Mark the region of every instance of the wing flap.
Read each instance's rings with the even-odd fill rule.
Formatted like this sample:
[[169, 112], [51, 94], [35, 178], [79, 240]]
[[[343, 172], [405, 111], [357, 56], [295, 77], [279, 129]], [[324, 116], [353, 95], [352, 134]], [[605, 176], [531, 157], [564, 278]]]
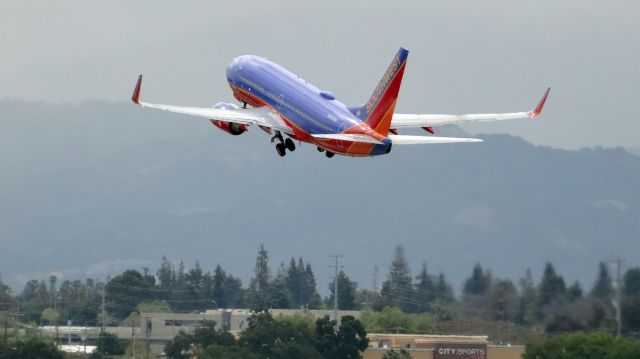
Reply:
[[472, 138], [463, 138], [447, 137], [425, 136], [403, 135], [389, 135], [388, 137], [390, 138], [393, 144], [397, 144], [401, 145], [406, 144], [428, 144], [451, 143], [476, 142], [482, 142], [482, 139]]

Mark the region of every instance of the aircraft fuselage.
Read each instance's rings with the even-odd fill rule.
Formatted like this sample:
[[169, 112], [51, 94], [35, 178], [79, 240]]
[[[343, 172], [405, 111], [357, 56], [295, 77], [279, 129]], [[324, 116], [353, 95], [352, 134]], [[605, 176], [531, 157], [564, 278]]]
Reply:
[[[335, 98], [331, 92], [323, 91], [281, 66], [261, 57], [250, 55], [236, 57], [227, 68], [227, 79], [236, 99], [257, 108], [266, 106], [278, 113], [294, 133], [289, 135], [297, 140], [311, 143], [330, 152], [351, 156], [373, 156], [389, 153], [392, 141], [375, 133], [369, 126], [354, 115], [347, 106]], [[329, 133], [344, 133], [377, 135], [382, 144], [364, 144], [341, 140], [312, 138], [311, 134], [326, 134]]]

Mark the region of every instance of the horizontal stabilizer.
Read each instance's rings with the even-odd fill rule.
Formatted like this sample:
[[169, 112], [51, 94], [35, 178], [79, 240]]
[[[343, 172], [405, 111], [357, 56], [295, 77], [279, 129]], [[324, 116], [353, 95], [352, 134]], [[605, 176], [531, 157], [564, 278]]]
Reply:
[[312, 138], [313, 137], [317, 139], [338, 140], [366, 143], [379, 144], [383, 143], [373, 137], [367, 135], [359, 134], [345, 134], [341, 133], [339, 134], [312, 134]]
[[393, 144], [427, 144], [450, 143], [475, 142], [482, 142], [482, 139], [472, 138], [465, 138], [445, 137], [425, 136], [403, 135], [389, 135], [388, 137], [390, 138]]

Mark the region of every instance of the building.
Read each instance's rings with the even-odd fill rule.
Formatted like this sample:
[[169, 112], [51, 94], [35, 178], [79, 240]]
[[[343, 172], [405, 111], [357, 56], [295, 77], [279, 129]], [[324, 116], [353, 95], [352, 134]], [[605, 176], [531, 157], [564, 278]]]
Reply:
[[369, 333], [369, 348], [363, 353], [363, 359], [380, 359], [390, 349], [398, 350], [402, 348], [409, 351], [413, 359], [520, 359], [524, 351], [524, 346], [497, 346], [488, 344], [488, 336], [429, 335], [401, 334], [381, 334]]

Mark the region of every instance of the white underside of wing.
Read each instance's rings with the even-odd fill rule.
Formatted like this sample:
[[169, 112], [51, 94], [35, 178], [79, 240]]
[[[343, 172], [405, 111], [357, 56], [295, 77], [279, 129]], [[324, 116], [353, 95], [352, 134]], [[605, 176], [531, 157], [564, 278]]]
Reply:
[[232, 109], [207, 108], [195, 107], [178, 106], [162, 104], [153, 104], [140, 101], [138, 104], [143, 107], [152, 108], [182, 114], [197, 116], [209, 119], [213, 119], [250, 125], [254, 124], [257, 125], [283, 131], [287, 133], [293, 133], [292, 129], [282, 120], [278, 114], [268, 108]]
[[328, 139], [348, 141], [357, 142], [377, 144], [383, 144], [380, 141], [370, 136], [361, 134], [345, 134], [339, 133], [341, 134], [312, 134], [312, 137], [319, 139]]
[[431, 136], [425, 136], [403, 135], [389, 135], [388, 137], [390, 138], [393, 144], [397, 144], [401, 145], [406, 144], [429, 144], [452, 143], [475, 142], [482, 142], [482, 139], [470, 138], [441, 137]]
[[391, 128], [411, 128], [435, 126], [454, 124], [461, 124], [475, 122], [482, 122], [508, 120], [534, 117], [530, 112], [517, 112], [513, 113], [476, 114], [457, 115], [439, 114], [394, 114], [392, 119]]

